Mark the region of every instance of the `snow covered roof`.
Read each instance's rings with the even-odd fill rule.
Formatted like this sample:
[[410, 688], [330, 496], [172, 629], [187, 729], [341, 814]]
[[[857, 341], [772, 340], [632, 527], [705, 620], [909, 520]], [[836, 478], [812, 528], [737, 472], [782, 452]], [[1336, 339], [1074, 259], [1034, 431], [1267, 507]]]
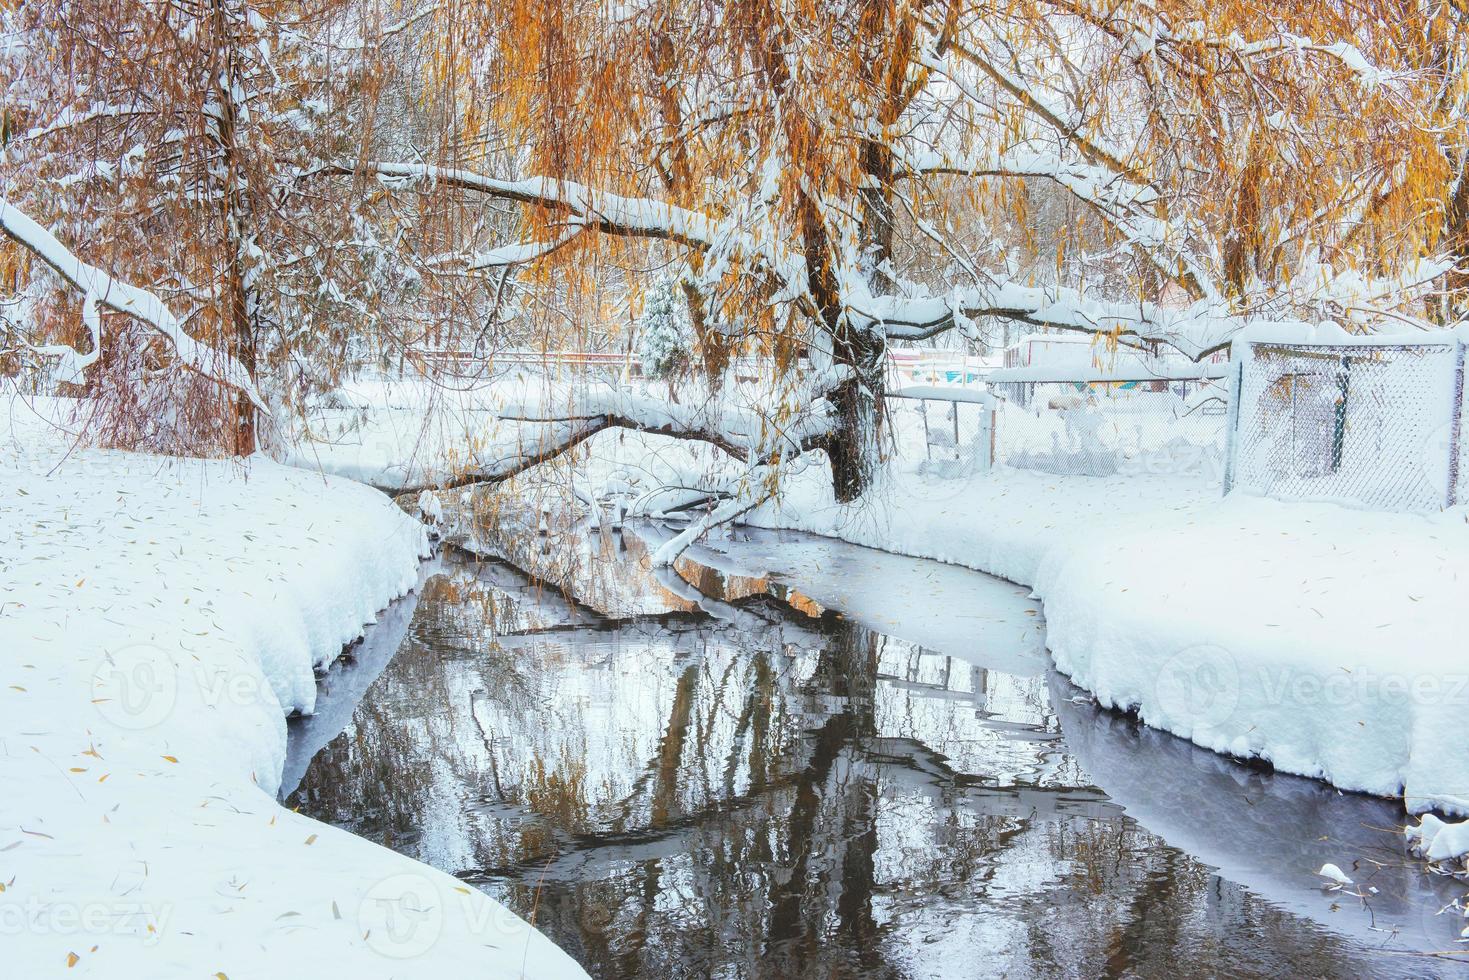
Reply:
[[1005, 350], [1017, 350], [1027, 343], [1036, 342], [1091, 345], [1094, 341], [1096, 335], [1083, 333], [1058, 331], [1053, 333], [1033, 333], [1024, 335], [1006, 347]]

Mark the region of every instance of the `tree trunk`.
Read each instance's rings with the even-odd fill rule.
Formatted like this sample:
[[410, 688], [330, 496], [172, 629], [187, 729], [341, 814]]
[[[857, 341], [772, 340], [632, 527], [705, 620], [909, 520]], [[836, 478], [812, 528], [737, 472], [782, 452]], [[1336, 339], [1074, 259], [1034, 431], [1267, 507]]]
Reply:
[[827, 396], [833, 406], [834, 428], [826, 447], [831, 466], [834, 496], [839, 502], [848, 503], [857, 499], [871, 487], [881, 460], [881, 427], [884, 390], [884, 367], [885, 345], [879, 335], [859, 344], [845, 343], [850, 361], [845, 360], [858, 376], [845, 382]]
[[[221, 213], [226, 252], [225, 298], [231, 350], [253, 382], [256, 374], [258, 347], [256, 324], [258, 311], [252, 283], [253, 263], [246, 243], [253, 227], [246, 190], [246, 174], [239, 146], [237, 93], [238, 65], [237, 43], [233, 29], [239, 13], [226, 9], [230, 0], [213, 0], [213, 36], [220, 63], [216, 75], [217, 116], [212, 120], [223, 163], [224, 183], [220, 193]], [[248, 456], [257, 449], [257, 421], [255, 407], [243, 392], [234, 396], [233, 421], [233, 450], [236, 456]]]

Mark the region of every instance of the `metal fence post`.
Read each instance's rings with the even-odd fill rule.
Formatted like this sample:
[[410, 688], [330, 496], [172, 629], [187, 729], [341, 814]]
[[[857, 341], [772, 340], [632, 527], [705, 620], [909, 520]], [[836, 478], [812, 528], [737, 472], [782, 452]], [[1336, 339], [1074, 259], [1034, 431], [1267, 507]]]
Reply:
[[1452, 393], [1453, 400], [1451, 404], [1448, 474], [1448, 483], [1446, 497], [1446, 507], [1454, 507], [1458, 502], [1458, 487], [1460, 476], [1461, 443], [1463, 429], [1466, 344], [1460, 340], [1456, 345], [1456, 351]]
[[995, 402], [980, 405], [979, 451], [984, 461], [983, 473], [990, 473], [994, 466], [996, 417]]
[[1223, 494], [1227, 495], [1232, 490], [1236, 477], [1238, 442], [1238, 430], [1240, 414], [1240, 399], [1242, 388], [1242, 379], [1244, 367], [1244, 359], [1239, 359], [1231, 373], [1230, 396], [1226, 426], [1225, 470], [1223, 484]]
[[926, 460], [931, 461], [932, 457], [931, 453], [932, 445], [928, 419], [927, 418], [927, 399], [919, 399], [919, 411], [923, 421], [925, 441], [925, 448]]

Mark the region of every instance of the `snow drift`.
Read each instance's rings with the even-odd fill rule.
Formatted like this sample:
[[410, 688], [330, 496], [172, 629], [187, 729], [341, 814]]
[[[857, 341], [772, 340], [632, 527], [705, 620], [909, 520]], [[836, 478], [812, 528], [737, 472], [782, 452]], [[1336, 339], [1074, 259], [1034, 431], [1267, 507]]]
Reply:
[[265, 976], [288, 967], [296, 975], [353, 976], [569, 976], [582, 971], [536, 931], [476, 890], [383, 848], [284, 810], [274, 801], [286, 747], [285, 714], [314, 706], [314, 669], [328, 666], [385, 604], [415, 585], [423, 529], [370, 488], [269, 463], [175, 460], [109, 452], [0, 453], [0, 860], [0, 924], [8, 969], [16, 975]]

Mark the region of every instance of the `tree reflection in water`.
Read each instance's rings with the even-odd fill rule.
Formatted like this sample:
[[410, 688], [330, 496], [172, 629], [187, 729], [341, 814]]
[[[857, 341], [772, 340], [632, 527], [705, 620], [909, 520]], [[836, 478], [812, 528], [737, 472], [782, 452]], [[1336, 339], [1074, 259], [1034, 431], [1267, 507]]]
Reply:
[[[611, 579], [577, 597], [621, 618], [601, 616], [504, 566], [460, 563], [425, 587], [409, 637], [361, 702], [348, 728], [317, 755], [288, 803], [457, 875], [495, 895], [602, 977], [748, 976], [752, 977], [1259, 974], [1342, 975], [1363, 973], [1367, 951], [1258, 899], [1138, 826], [1102, 793], [1069, 754], [1044, 677], [1016, 677], [927, 651], [854, 624], [767, 580], [734, 578], [689, 562], [658, 580], [641, 566], [635, 539], [606, 533], [589, 568]], [[1372, 960], [1372, 972], [1395, 969], [1392, 961]]]

